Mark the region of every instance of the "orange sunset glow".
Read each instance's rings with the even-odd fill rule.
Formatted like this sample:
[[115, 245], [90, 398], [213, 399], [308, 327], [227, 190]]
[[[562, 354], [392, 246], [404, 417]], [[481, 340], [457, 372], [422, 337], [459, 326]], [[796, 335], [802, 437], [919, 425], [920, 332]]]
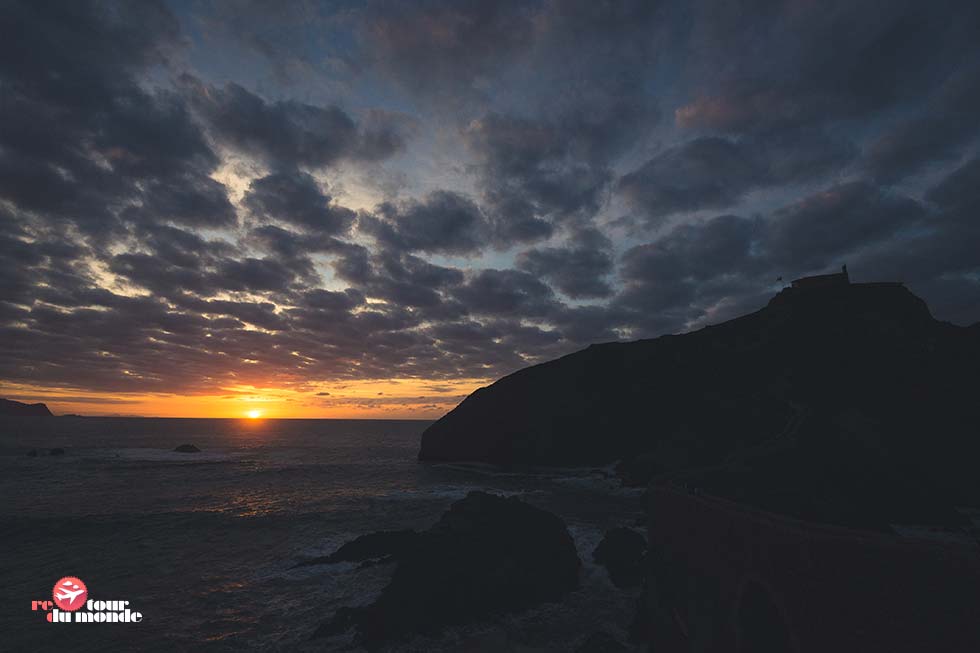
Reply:
[[134, 416], [259, 419], [274, 418], [333, 418], [338, 419], [377, 418], [400, 419], [435, 419], [451, 409], [476, 388], [487, 384], [488, 380], [474, 379], [446, 381], [432, 381], [416, 379], [393, 379], [373, 381], [346, 381], [303, 389], [287, 388], [240, 386], [221, 388], [216, 393], [184, 395], [158, 393], [97, 393], [68, 388], [40, 388], [29, 385], [4, 384], [0, 389], [7, 397], [26, 402], [45, 401], [54, 414], [76, 414], [90, 416]]

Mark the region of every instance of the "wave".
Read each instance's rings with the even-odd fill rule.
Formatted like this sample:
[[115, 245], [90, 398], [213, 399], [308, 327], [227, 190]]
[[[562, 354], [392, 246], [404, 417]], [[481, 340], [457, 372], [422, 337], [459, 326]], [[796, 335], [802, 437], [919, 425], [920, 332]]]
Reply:
[[183, 453], [167, 449], [139, 447], [118, 447], [120, 448], [90, 449], [80, 452], [80, 458], [92, 460], [112, 460], [146, 462], [199, 463], [231, 462], [238, 460], [245, 456], [247, 452], [227, 452], [207, 450], [196, 453]]

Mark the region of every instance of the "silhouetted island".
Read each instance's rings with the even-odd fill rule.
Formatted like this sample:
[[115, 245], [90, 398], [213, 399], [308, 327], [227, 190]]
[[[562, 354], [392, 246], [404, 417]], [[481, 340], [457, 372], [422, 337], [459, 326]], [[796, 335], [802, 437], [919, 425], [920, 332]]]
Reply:
[[7, 399], [0, 399], [0, 416], [12, 416], [49, 417], [53, 415], [44, 403], [29, 404]]

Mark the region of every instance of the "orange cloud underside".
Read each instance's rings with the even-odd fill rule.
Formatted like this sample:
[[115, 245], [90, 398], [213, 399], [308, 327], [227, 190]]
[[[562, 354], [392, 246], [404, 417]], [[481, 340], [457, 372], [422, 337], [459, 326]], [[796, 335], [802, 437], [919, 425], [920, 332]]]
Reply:
[[379, 418], [432, 419], [440, 417], [475, 389], [488, 383], [486, 379], [444, 380], [393, 379], [372, 381], [342, 381], [308, 385], [298, 389], [246, 386], [224, 387], [211, 394], [178, 395], [173, 394], [101, 393], [68, 388], [44, 388], [20, 384], [0, 384], [0, 396], [24, 402], [45, 402], [53, 413], [60, 414], [217, 418], [245, 418], [257, 410], [263, 418], [309, 418], [366, 419]]

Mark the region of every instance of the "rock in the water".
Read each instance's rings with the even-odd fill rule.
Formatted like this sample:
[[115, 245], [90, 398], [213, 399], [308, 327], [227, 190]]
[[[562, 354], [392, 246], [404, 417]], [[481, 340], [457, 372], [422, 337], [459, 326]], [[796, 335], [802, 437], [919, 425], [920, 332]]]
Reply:
[[65, 454], [65, 450], [62, 448], [53, 448], [49, 450], [49, 455], [54, 456], [60, 456]]
[[175, 452], [188, 453], [199, 453], [200, 449], [195, 446], [191, 444], [184, 444], [177, 446], [174, 450]]
[[611, 635], [604, 631], [598, 631], [587, 637], [576, 649], [576, 653], [621, 653], [628, 650], [626, 646]]
[[27, 456], [32, 457], [37, 457], [38, 453], [37, 449], [30, 449], [32, 450], [28, 451]]
[[640, 586], [642, 580], [642, 559], [647, 547], [646, 538], [641, 534], [628, 528], [620, 527], [608, 531], [593, 553], [593, 558], [596, 562], [605, 566], [614, 584], [620, 588]]
[[436, 633], [446, 626], [479, 620], [498, 614], [521, 610], [540, 603], [560, 600], [563, 595], [577, 587], [580, 564], [572, 539], [561, 518], [512, 498], [508, 499], [481, 492], [470, 492], [465, 499], [455, 502], [433, 527], [417, 536], [417, 542], [402, 554], [391, 581], [374, 603], [362, 608], [342, 609], [315, 633], [315, 637], [340, 634], [352, 627], [356, 629], [358, 643], [370, 649], [418, 633]]
[[295, 567], [344, 562], [364, 562], [376, 559], [397, 559], [418, 542], [419, 534], [414, 531], [406, 529], [397, 531], [381, 531], [360, 536], [351, 541], [344, 544], [336, 551], [328, 556], [322, 556], [298, 563]]

